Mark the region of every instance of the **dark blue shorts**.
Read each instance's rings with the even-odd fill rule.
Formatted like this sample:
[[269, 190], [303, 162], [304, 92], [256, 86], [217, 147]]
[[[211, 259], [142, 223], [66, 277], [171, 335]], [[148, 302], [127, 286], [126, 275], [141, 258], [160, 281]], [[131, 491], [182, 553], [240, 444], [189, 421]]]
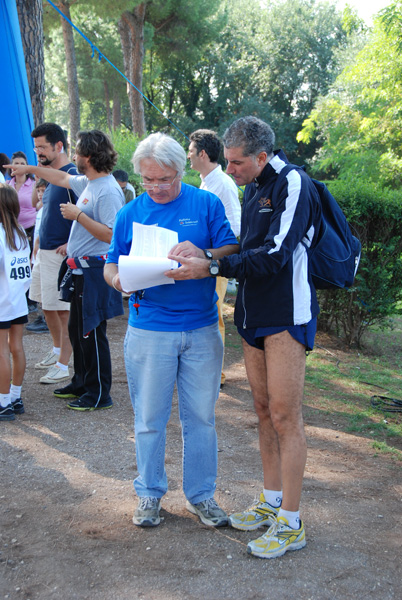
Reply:
[[317, 318], [315, 318], [306, 324], [290, 326], [280, 326], [264, 327], [244, 329], [238, 327], [238, 331], [241, 337], [251, 346], [263, 350], [264, 348], [264, 337], [276, 334], [281, 332], [287, 330], [294, 339], [305, 346], [307, 352], [313, 350], [315, 337], [317, 326]]
[[24, 324], [28, 322], [28, 317], [29, 316], [25, 315], [18, 318], [8, 321], [0, 322], [0, 329], [10, 329], [12, 325], [23, 324]]

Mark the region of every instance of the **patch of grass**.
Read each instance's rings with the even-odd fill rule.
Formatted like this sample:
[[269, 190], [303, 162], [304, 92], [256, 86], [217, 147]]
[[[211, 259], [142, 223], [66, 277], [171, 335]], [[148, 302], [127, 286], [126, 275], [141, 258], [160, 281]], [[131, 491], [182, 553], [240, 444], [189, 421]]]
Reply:
[[[388, 453], [400, 459], [402, 455], [402, 413], [390, 413], [371, 405], [371, 396], [382, 395], [392, 398], [402, 398], [402, 316], [397, 316], [392, 329], [377, 331], [367, 338], [365, 351], [352, 350], [339, 346], [339, 341], [324, 334], [318, 334], [314, 351], [308, 355], [306, 366], [305, 405], [307, 418], [317, 416], [328, 418], [342, 431], [370, 439], [375, 449], [382, 453]], [[228, 297], [225, 307], [226, 335], [226, 345], [236, 352], [241, 360], [241, 342], [232, 320], [233, 308], [233, 297]], [[397, 348], [401, 349], [399, 354]]]
[[389, 454], [393, 457], [400, 461], [402, 461], [402, 452], [399, 450], [393, 447], [388, 446], [386, 443], [382, 442], [375, 441], [372, 443], [372, 447], [380, 453], [383, 454]]
[[[328, 350], [322, 347], [318, 347], [307, 359], [306, 380], [306, 402], [311, 409], [319, 410], [321, 414], [331, 414], [345, 432], [367, 437], [381, 444], [390, 451], [400, 452], [397, 447], [402, 448], [402, 413], [389, 413], [371, 405], [371, 396], [380, 394], [401, 399], [401, 372], [396, 364], [386, 355], [375, 356], [354, 351], [340, 350]], [[399, 333], [402, 346], [402, 329]]]

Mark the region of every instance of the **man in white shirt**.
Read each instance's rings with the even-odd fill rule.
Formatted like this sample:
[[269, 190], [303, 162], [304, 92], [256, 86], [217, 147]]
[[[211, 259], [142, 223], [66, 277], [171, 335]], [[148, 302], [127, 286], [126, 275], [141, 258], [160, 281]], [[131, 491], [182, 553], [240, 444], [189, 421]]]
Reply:
[[[216, 133], [210, 130], [200, 129], [191, 134], [188, 156], [192, 168], [200, 173], [201, 179], [200, 189], [204, 189], [217, 195], [224, 205], [227, 218], [236, 237], [240, 236], [241, 205], [239, 201], [237, 185], [222, 169], [218, 162], [219, 156], [222, 151], [222, 145]], [[225, 328], [222, 311], [228, 280], [223, 277], [216, 277], [216, 290], [218, 297], [219, 328], [224, 344], [225, 338]], [[221, 388], [225, 381], [225, 375], [222, 368], [221, 379]], [[206, 253], [207, 259], [211, 257]]]

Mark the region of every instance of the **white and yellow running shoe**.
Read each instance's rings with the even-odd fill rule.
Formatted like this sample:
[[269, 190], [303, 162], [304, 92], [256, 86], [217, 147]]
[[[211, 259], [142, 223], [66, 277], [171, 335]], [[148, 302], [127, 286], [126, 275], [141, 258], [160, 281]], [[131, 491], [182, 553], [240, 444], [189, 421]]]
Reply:
[[236, 529], [247, 531], [255, 530], [264, 525], [266, 526], [270, 526], [276, 518], [280, 507], [277, 508], [272, 506], [266, 501], [263, 493], [261, 493], [259, 501], [246, 511], [232, 514], [229, 518], [231, 526]]
[[304, 524], [300, 522], [300, 528], [295, 530], [290, 527], [288, 521], [285, 517], [279, 517], [271, 526], [267, 532], [261, 537], [248, 543], [247, 550], [248, 553], [261, 558], [275, 558], [281, 556], [288, 551], [299, 550], [303, 548], [306, 544]]

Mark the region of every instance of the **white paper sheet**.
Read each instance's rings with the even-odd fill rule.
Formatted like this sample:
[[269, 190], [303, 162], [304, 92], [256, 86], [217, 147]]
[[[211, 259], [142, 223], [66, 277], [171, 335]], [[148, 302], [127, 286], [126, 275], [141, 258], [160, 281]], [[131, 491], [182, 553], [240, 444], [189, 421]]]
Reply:
[[174, 231], [154, 225], [145, 225], [137, 223], [133, 223], [133, 234], [132, 243], [129, 255], [119, 257], [118, 267], [122, 289], [126, 292], [131, 292], [159, 285], [170, 284], [175, 284], [174, 280], [168, 278], [163, 274], [166, 270], [177, 268], [178, 262], [166, 258], [169, 252], [174, 245], [178, 243], [178, 234]]

